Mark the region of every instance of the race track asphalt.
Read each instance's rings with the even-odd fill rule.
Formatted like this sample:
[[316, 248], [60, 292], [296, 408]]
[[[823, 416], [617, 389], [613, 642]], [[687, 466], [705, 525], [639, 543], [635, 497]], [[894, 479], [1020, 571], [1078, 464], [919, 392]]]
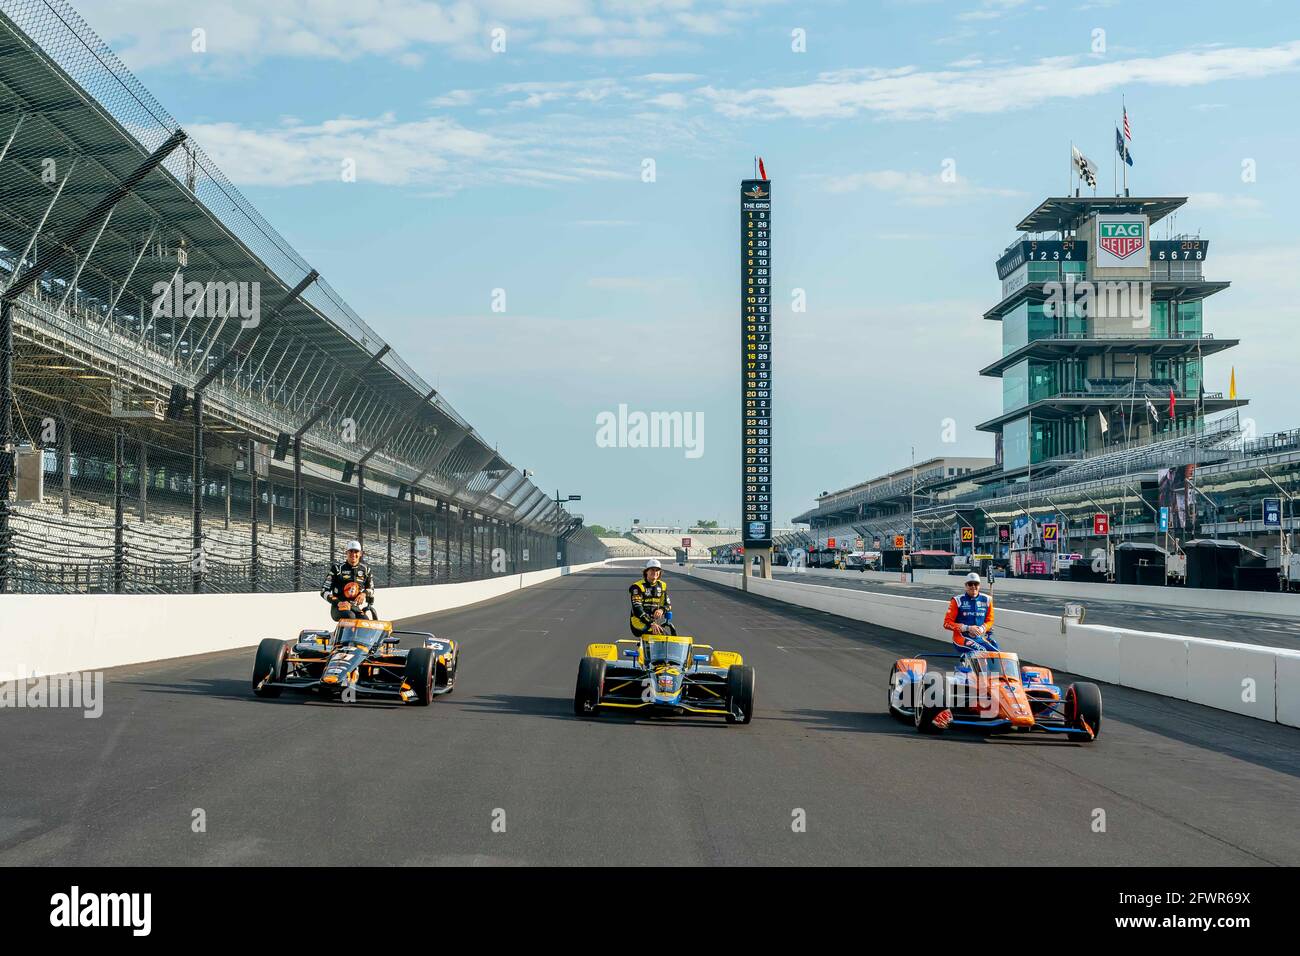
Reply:
[[1300, 864], [1300, 731], [1108, 685], [1102, 737], [1090, 746], [1043, 738], [922, 737], [886, 716], [885, 685], [892, 660], [934, 643], [669, 574], [680, 630], [742, 654], [757, 670], [756, 718], [747, 727], [706, 720], [576, 719], [571, 704], [577, 663], [587, 642], [623, 636], [629, 570], [580, 573], [485, 603], [407, 622], [463, 642], [458, 689], [427, 708], [379, 704], [332, 704], [296, 697], [260, 701], [250, 694], [251, 649], [108, 670], [103, 716], [93, 720], [69, 710], [0, 709], [5, 771], [0, 776], [0, 864], [175, 865], [270, 864], [937, 864], [1257, 865]]

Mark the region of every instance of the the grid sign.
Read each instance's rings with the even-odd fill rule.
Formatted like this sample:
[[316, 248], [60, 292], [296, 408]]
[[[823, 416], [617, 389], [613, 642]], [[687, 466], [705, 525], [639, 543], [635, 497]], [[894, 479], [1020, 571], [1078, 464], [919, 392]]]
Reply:
[[745, 547], [765, 549], [772, 546], [771, 477], [771, 299], [770, 295], [771, 187], [768, 180], [743, 180], [741, 186], [742, 413], [742, 528]]

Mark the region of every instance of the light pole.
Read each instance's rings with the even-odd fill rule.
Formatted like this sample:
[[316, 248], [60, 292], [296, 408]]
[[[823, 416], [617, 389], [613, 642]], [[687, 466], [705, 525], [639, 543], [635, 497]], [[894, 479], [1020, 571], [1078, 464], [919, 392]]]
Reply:
[[556, 566], [559, 567], [563, 564], [562, 554], [563, 554], [561, 531], [561, 504], [572, 501], [581, 501], [581, 495], [572, 495], [565, 497], [561, 497], [558, 489], [555, 500], [556, 508]]

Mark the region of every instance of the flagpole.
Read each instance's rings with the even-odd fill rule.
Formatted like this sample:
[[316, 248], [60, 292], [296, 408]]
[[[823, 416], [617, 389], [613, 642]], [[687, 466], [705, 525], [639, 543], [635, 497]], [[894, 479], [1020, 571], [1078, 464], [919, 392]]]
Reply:
[[[1120, 144], [1124, 146], [1125, 152], [1123, 157], [1122, 170], [1123, 179], [1124, 195], [1128, 196], [1127, 174], [1128, 162], [1128, 155], [1127, 138], [1122, 130]], [[1122, 124], [1126, 126], [1126, 104], [1122, 94]]]
[[1199, 435], [1204, 418], [1203, 401], [1204, 387], [1203, 389], [1204, 371], [1202, 349], [1202, 335], [1198, 331], [1197, 340], [1198, 372], [1198, 393], [1194, 402], [1193, 429], [1193, 460], [1191, 473], [1186, 476], [1188, 516], [1191, 520], [1190, 532], [1194, 537], [1197, 532], [1196, 510], [1192, 493], [1195, 483], [1196, 468], [1199, 463]]

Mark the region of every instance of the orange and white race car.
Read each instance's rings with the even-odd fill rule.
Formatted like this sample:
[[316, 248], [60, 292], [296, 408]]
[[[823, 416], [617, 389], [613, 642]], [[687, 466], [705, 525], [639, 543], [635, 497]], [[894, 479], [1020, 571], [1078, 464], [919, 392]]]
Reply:
[[1021, 663], [1015, 652], [983, 651], [968, 654], [941, 654], [899, 659], [891, 669], [888, 691], [888, 710], [897, 720], [912, 724], [921, 733], [938, 734], [951, 728], [979, 730], [988, 733], [1042, 732], [1065, 735], [1069, 741], [1093, 742], [1101, 732], [1102, 702], [1100, 689], [1095, 683], [1077, 682], [1061, 688], [1048, 668]]

